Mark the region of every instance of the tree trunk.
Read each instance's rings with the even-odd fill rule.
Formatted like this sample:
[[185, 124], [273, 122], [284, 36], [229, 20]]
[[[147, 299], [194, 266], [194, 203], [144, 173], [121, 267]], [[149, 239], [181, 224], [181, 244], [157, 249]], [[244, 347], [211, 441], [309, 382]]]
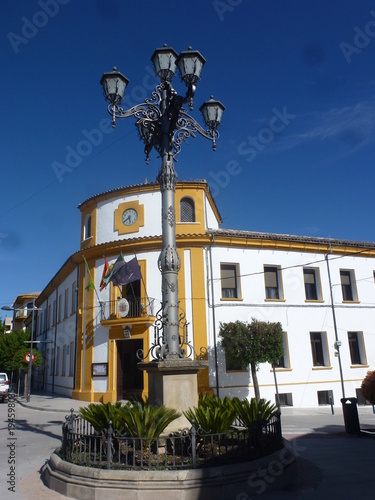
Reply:
[[260, 399], [259, 383], [258, 382], [256, 370], [256, 366], [254, 363], [250, 363], [251, 369], [252, 379], [254, 387], [255, 398], [258, 403]]

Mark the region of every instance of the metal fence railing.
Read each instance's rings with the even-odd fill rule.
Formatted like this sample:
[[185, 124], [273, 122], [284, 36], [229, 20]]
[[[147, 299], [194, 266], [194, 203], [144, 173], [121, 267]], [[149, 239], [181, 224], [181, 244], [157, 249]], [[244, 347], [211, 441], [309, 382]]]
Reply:
[[281, 448], [282, 442], [280, 415], [277, 415], [267, 422], [258, 419], [250, 428], [232, 428], [226, 433], [209, 434], [194, 426], [166, 436], [150, 439], [139, 437], [134, 438], [122, 434], [113, 429], [110, 421], [109, 428], [99, 433], [89, 423], [73, 414], [73, 409], [63, 425], [62, 444], [59, 453], [61, 458], [79, 465], [101, 468], [114, 469], [172, 470], [197, 468], [242, 462], [258, 458]]

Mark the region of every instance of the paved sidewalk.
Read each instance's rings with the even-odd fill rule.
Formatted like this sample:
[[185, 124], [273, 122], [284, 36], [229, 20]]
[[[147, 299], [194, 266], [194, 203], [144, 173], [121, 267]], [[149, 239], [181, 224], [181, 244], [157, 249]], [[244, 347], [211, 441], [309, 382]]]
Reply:
[[[343, 499], [359, 498], [365, 500], [374, 498], [375, 480], [373, 473], [373, 459], [375, 443], [375, 434], [348, 435], [345, 431], [345, 426], [341, 407], [336, 407], [332, 416], [330, 407], [304, 408], [287, 408], [282, 408], [282, 424], [283, 434], [294, 450], [298, 460], [298, 474], [292, 484], [285, 489], [268, 494], [262, 494], [261, 484], [257, 495], [250, 497], [245, 490], [241, 495], [229, 500], [253, 500], [260, 497], [266, 500], [288, 500], [299, 498], [306, 500], [335, 497]], [[63, 421], [65, 416], [69, 414], [72, 407], [75, 412], [90, 403], [48, 393], [32, 394], [28, 404], [23, 397], [18, 399], [23, 408], [30, 409], [30, 414], [38, 410], [42, 412], [56, 412], [56, 420]], [[33, 474], [21, 481], [20, 488], [21, 497], [12, 497], [30, 500], [59, 500], [65, 498], [43, 486], [37, 470]], [[359, 407], [358, 411], [361, 430], [375, 430], [375, 416], [371, 407]], [[272, 481], [273, 471], [265, 471], [265, 481]]]
[[91, 403], [84, 401], [80, 401], [72, 399], [71, 398], [47, 392], [39, 392], [35, 394], [31, 394], [29, 403], [24, 397], [17, 398], [18, 403], [22, 405], [23, 407], [35, 410], [64, 413], [69, 414], [72, 408], [76, 413], [79, 409], [79, 408], [88, 406]]

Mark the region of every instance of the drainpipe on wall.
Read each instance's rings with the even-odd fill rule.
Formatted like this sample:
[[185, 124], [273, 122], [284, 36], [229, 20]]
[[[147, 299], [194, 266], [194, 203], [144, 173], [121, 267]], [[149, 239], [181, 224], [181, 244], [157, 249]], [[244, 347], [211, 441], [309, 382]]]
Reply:
[[[213, 330], [214, 344], [214, 348], [215, 370], [216, 392], [217, 396], [220, 397], [219, 390], [219, 374], [218, 365], [217, 344], [216, 327], [215, 304], [214, 289], [213, 276], [212, 253], [212, 247], [214, 243], [214, 235], [212, 235], [212, 242], [209, 248], [210, 270], [209, 278], [208, 278], [211, 282], [211, 290], [212, 306], [211, 304], [212, 312]], [[210, 303], [208, 302], [208, 303], [210, 307]]]
[[332, 285], [330, 271], [328, 255], [325, 256], [327, 267], [329, 282], [331, 302], [331, 307], [332, 311], [334, 328], [335, 336], [335, 348], [338, 354], [338, 358], [340, 374], [340, 378], [342, 391], [342, 397], [345, 398], [345, 392], [343, 375], [341, 359], [340, 350], [340, 346], [341, 344], [338, 337], [336, 318], [334, 303], [332, 289]]

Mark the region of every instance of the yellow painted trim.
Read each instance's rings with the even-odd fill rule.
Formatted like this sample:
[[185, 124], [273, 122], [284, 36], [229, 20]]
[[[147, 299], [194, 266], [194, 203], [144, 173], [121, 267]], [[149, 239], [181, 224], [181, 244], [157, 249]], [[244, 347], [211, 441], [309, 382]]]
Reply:
[[[201, 234], [205, 234], [205, 218], [204, 195], [204, 191], [203, 186], [196, 187], [194, 188], [188, 185], [176, 186], [175, 198], [176, 234], [181, 235], [188, 233]], [[181, 217], [180, 210], [180, 203], [182, 198], [189, 198], [194, 201], [195, 217], [195, 222], [191, 223], [187, 222], [180, 222]]]
[[78, 294], [77, 315], [77, 322], [76, 355], [76, 372], [75, 389], [73, 390], [72, 397], [75, 399], [80, 399], [79, 395], [81, 394], [82, 388], [83, 351], [84, 313], [83, 315], [84, 307], [85, 277], [85, 264], [82, 262], [79, 267], [79, 279], [78, 286], [79, 290]]
[[[293, 371], [293, 368], [287, 368], [282, 367], [278, 368], [275, 368], [275, 371], [278, 372], [289, 372]], [[271, 369], [270, 372], [273, 372], [273, 369]]]
[[[97, 241], [97, 213], [98, 213], [96, 205], [91, 204], [87, 208], [81, 215], [81, 250], [84, 250], [89, 247], [95, 246]], [[91, 216], [91, 233], [90, 237], [84, 239], [84, 229], [85, 221], [87, 216]]]
[[312, 370], [314, 371], [327, 370], [331, 370], [334, 368], [330, 365], [326, 365], [328, 366], [320, 366], [314, 367], [313, 365]]
[[[326, 384], [341, 383], [340, 379], [334, 380], [320, 380], [312, 381], [290, 382], [278, 382], [278, 387], [284, 386], [309, 385]], [[222, 385], [218, 387], [221, 389], [226, 389], [247, 388], [254, 388], [253, 384], [247, 384], [249, 385], [242, 384], [244, 385]], [[363, 379], [359, 378], [354, 379], [345, 379], [343, 383], [356, 382], [362, 382]], [[265, 384], [259, 384], [259, 387], [273, 387], [276, 385], [273, 383], [269, 383]]]
[[[140, 205], [139, 200], [135, 200], [128, 202], [120, 203], [114, 213], [114, 230], [118, 232], [119, 235], [127, 234], [131, 233], [138, 232], [140, 227], [144, 226], [144, 205]], [[135, 223], [130, 226], [126, 226], [122, 221], [122, 216], [125, 210], [132, 209], [136, 211], [138, 215]]]
[[359, 368], [369, 368], [370, 365], [368, 364], [364, 365], [350, 365], [350, 368], [356, 369]]
[[[192, 318], [194, 333], [194, 344], [195, 350], [198, 354], [201, 347], [207, 349], [208, 345], [207, 321], [206, 312], [206, 294], [204, 248], [190, 248], [191, 254], [191, 274], [192, 304]], [[198, 372], [198, 393], [209, 391], [210, 387], [209, 380], [209, 370], [208, 367]], [[202, 359], [208, 360], [207, 352]]]
[[[116, 340], [123, 340], [122, 326], [117, 325], [110, 328], [109, 333], [109, 345], [114, 347], [108, 349], [109, 354], [108, 365], [108, 387], [109, 389], [106, 398], [112, 402], [117, 401], [117, 345]], [[143, 339], [143, 345], [144, 351], [150, 345], [149, 334], [149, 328], [145, 328], [141, 325], [137, 325], [133, 324], [131, 335], [132, 339]], [[145, 370], [143, 370], [143, 375], [144, 388], [141, 396], [148, 397], [148, 376]], [[146, 361], [150, 361], [150, 357], [147, 357]]]

